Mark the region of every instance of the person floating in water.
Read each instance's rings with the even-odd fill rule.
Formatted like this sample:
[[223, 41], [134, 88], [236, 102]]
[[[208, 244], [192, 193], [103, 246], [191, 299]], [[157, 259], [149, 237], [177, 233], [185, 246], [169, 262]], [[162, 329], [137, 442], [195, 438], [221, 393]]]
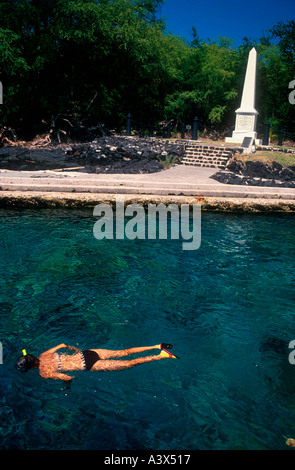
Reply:
[[[69, 346], [62, 343], [42, 353], [39, 358], [29, 354], [23, 349], [23, 355], [15, 363], [17, 370], [25, 372], [33, 368], [39, 369], [40, 377], [69, 381], [76, 377], [64, 374], [64, 372], [85, 370], [92, 371], [112, 371], [128, 369], [140, 364], [147, 363], [152, 361], [170, 358], [180, 359], [167, 350], [173, 347], [171, 344], [163, 343], [154, 346], [142, 347], [138, 347], [122, 350], [93, 349], [87, 350], [80, 350], [73, 346]], [[155, 349], [159, 349], [162, 351], [158, 354], [127, 360], [116, 360], [116, 358], [121, 358], [133, 354], [143, 352]], [[74, 354], [58, 353], [57, 351], [63, 348], [72, 350]]]

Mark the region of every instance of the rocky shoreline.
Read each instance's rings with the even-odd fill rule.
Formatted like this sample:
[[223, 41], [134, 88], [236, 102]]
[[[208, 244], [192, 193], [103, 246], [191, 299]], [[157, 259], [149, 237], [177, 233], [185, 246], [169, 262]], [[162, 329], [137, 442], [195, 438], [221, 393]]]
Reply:
[[[137, 174], [154, 173], [162, 171], [166, 165], [181, 163], [186, 151], [187, 141], [179, 140], [170, 140], [154, 138], [142, 138], [110, 135], [96, 138], [89, 142], [55, 144], [51, 142], [44, 146], [36, 147], [32, 144], [22, 145], [8, 145], [0, 148], [0, 169], [23, 171], [51, 170], [60, 168], [77, 170], [81, 172], [107, 174]], [[280, 187], [295, 188], [295, 164], [291, 166], [284, 166], [276, 162], [248, 161], [244, 162], [233, 156], [227, 163], [225, 170], [220, 170], [216, 167], [216, 172], [211, 178], [219, 182], [232, 185]]]
[[170, 159], [180, 160], [185, 151], [185, 144], [180, 141], [172, 141], [148, 138], [144, 139], [113, 136], [100, 137], [88, 143], [82, 143], [60, 144], [56, 145], [50, 144], [45, 147], [34, 148], [33, 146], [8, 146], [0, 148], [0, 168], [5, 169], [22, 171], [49, 170], [59, 168], [65, 168], [69, 169], [77, 168], [86, 172], [93, 173], [152, 173], [161, 171], [164, 167], [160, 160], [165, 160], [168, 155]]
[[234, 157], [228, 161], [225, 171], [219, 171], [211, 177], [213, 179], [222, 183], [234, 185], [262, 186], [267, 187], [278, 187], [295, 188], [295, 164], [291, 166], [284, 166], [274, 161], [265, 163], [258, 161], [248, 161], [244, 162]]
[[[32, 144], [24, 145], [10, 145], [0, 148], [0, 169], [21, 171], [21, 172], [58, 169], [73, 170], [84, 173], [140, 174], [161, 172], [164, 168], [162, 161], [180, 163], [185, 153], [187, 141], [152, 138], [141, 139], [136, 137], [114, 136], [105, 136], [97, 138], [90, 142], [55, 144], [50, 143], [44, 146], [39, 147]], [[232, 196], [216, 197], [190, 196], [151, 196], [139, 194], [126, 195], [125, 200], [145, 205], [153, 203], [201, 204], [203, 211], [262, 213], [269, 212], [276, 212], [295, 213], [295, 201], [292, 197], [284, 199], [279, 195], [272, 199], [264, 197], [251, 198], [250, 194], [241, 198]], [[285, 167], [275, 162], [243, 161], [234, 156], [228, 162], [225, 170], [220, 170], [216, 167], [216, 172], [209, 178], [229, 185], [260, 186], [295, 188], [295, 165]], [[0, 192], [0, 208], [50, 208], [54, 209], [69, 208], [91, 208], [99, 202], [106, 202], [113, 204], [116, 194], [102, 194], [78, 193], [72, 194], [59, 192], [15, 191], [5, 190]]]

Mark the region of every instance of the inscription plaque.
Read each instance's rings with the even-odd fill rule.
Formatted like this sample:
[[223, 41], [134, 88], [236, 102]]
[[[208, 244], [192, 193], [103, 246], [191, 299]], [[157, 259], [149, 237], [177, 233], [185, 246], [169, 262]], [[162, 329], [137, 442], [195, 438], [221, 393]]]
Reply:
[[248, 115], [237, 115], [237, 128], [243, 130], [253, 130], [253, 117]]
[[241, 147], [246, 148], [250, 148], [252, 146], [253, 142], [253, 138], [251, 137], [244, 137]]

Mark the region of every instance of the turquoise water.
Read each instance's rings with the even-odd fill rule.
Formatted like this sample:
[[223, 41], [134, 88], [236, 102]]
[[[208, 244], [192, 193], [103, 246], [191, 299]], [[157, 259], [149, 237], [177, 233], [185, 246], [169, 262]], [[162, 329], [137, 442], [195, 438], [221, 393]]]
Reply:
[[[158, 450], [287, 449], [284, 436], [295, 437], [295, 366], [288, 362], [288, 343], [295, 338], [294, 317], [295, 217], [287, 215], [202, 214], [202, 242], [199, 251], [182, 251], [180, 240], [96, 240], [93, 235], [94, 218], [91, 210], [79, 211], [45, 210], [33, 211], [1, 210], [0, 267], [0, 300], [1, 314], [0, 339], [3, 345], [3, 363], [0, 367], [0, 445], [2, 449], [99, 449], [110, 450], [147, 449]], [[23, 375], [14, 369], [14, 363], [23, 348], [35, 355], [62, 342], [84, 348], [121, 349], [136, 346], [157, 344], [164, 341], [172, 343], [180, 360], [157, 361], [120, 372], [79, 372], [69, 388], [63, 382], [42, 379], [35, 370]]]

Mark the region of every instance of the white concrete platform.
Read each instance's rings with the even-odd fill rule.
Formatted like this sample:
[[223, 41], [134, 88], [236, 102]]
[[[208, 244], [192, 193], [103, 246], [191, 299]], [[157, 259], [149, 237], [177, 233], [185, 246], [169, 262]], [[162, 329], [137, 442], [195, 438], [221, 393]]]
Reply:
[[157, 173], [145, 174], [98, 174], [67, 170], [61, 171], [48, 170], [44, 171], [20, 171], [0, 170], [0, 193], [17, 191], [26, 193], [31, 192], [78, 193], [107, 194], [129, 194], [173, 196], [195, 196], [214, 197], [249, 198], [282, 199], [295, 200], [295, 188], [267, 187], [223, 184], [209, 177], [220, 170], [213, 168], [177, 165], [169, 169]]

